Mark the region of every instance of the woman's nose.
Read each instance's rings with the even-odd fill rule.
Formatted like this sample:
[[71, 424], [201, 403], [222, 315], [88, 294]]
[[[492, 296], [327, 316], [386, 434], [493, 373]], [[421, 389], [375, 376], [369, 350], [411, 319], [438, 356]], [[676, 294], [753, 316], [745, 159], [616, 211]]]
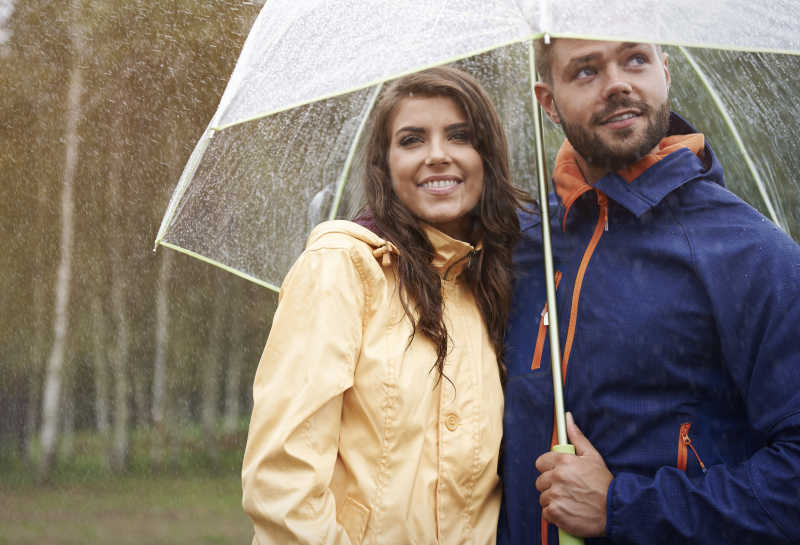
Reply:
[[433, 139], [430, 144], [425, 162], [426, 165], [431, 166], [444, 163], [450, 163], [450, 157], [447, 151], [445, 142], [440, 139]]

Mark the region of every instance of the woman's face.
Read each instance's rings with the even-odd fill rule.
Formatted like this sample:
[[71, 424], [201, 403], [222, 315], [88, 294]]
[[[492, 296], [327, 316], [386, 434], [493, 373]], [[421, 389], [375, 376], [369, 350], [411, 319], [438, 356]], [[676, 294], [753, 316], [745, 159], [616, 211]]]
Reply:
[[448, 96], [433, 97], [405, 97], [398, 102], [388, 120], [389, 139], [388, 163], [393, 189], [400, 200], [416, 217], [456, 239], [467, 240], [471, 230], [471, 221], [468, 214], [479, 202], [484, 182], [483, 160], [473, 145], [473, 136], [465, 115], [458, 104]]

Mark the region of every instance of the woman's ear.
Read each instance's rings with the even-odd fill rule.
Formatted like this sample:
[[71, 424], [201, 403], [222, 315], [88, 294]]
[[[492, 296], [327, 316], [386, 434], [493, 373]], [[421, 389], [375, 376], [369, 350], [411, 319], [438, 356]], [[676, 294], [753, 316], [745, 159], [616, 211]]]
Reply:
[[538, 81], [534, 86], [534, 91], [537, 99], [548, 117], [556, 124], [560, 124], [560, 120], [557, 109], [555, 107], [554, 97], [551, 89], [549, 85]]

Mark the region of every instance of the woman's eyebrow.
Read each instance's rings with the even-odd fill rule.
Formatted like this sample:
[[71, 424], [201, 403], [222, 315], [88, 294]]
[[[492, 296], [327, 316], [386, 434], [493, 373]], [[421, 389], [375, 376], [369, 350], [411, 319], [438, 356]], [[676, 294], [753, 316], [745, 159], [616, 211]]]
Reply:
[[465, 122], [460, 122], [449, 125], [445, 127], [445, 130], [449, 132], [449, 131], [465, 129], [469, 129], [470, 128], [469, 123]]
[[420, 134], [425, 132], [425, 129], [421, 128], [422, 127], [409, 126], [405, 126], [398, 129], [395, 134], [399, 134], [403, 132], [420, 133]]

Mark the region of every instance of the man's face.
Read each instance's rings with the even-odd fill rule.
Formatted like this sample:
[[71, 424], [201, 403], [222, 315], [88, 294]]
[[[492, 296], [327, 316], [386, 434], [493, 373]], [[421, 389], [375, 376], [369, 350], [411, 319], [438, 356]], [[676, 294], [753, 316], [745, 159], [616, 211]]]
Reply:
[[668, 89], [670, 78], [667, 65], [667, 57], [650, 44], [558, 39], [552, 43], [552, 83], [536, 85], [536, 93], [543, 107], [554, 122], [561, 124], [569, 141], [584, 160], [588, 176], [594, 181], [609, 171], [619, 170], [633, 163], [651, 151], [665, 135], [669, 125]]

